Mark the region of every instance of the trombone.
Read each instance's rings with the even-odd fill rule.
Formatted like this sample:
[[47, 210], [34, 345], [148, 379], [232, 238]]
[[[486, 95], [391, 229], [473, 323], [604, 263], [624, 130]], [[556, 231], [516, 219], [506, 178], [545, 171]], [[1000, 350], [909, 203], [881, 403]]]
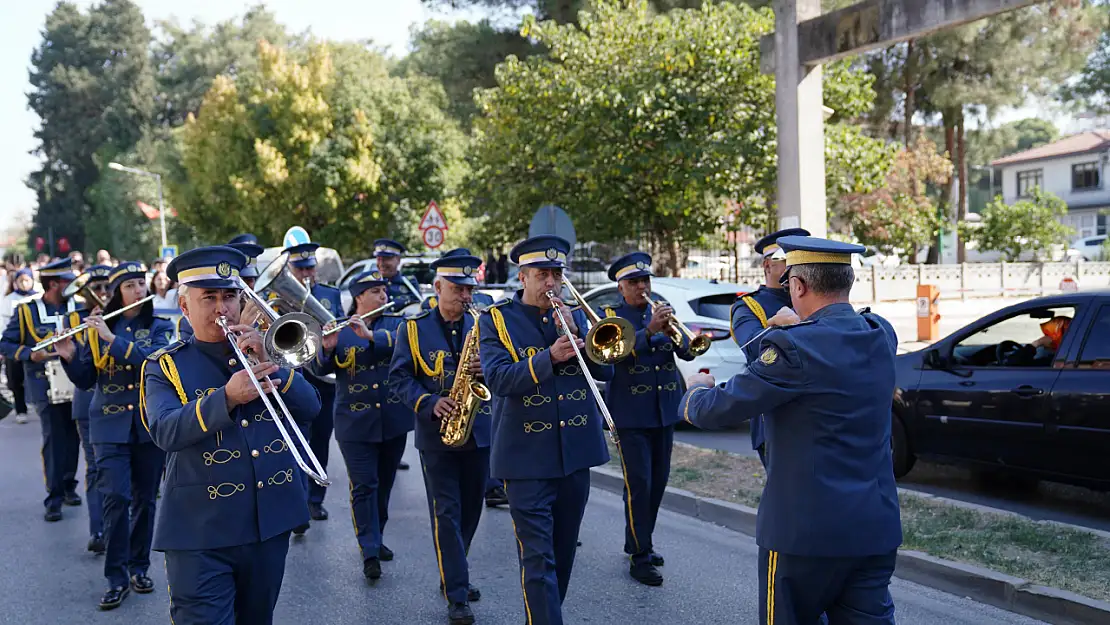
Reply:
[[[607, 317], [603, 319], [592, 309], [564, 275], [561, 282], [567, 289], [577, 305], [587, 317], [591, 326], [585, 338], [587, 354], [595, 363], [608, 365], [619, 362], [631, 354], [635, 343], [635, 331], [630, 322], [620, 317]], [[554, 297], [553, 292], [548, 292], [549, 297]]]
[[[613, 419], [597, 387], [597, 382], [589, 371], [588, 366], [576, 342], [576, 338], [570, 333], [567, 321], [559, 307], [553, 306], [554, 314], [559, 322], [562, 333], [569, 336], [571, 345], [590, 389], [601, 412], [609, 427], [609, 434], [611, 441], [615, 444], [620, 444]], [[587, 336], [586, 345], [590, 347], [590, 337], [599, 326], [595, 325]], [[554, 291], [547, 291], [546, 295], [551, 301], [557, 297]], [[564, 282], [572, 289], [571, 293], [577, 297], [577, 293], [564, 278]], [[582, 308], [588, 308], [584, 304]], [[626, 320], [620, 319], [627, 324]]]
[[323, 331], [322, 336], [327, 337], [340, 331], [345, 327], [351, 324], [356, 317], [364, 320], [386, 311], [394, 306], [394, 302], [390, 302], [376, 309], [370, 311], [366, 313], [345, 319], [329, 329]]
[[[689, 347], [688, 351], [696, 357], [702, 355], [710, 349], [711, 345], [711, 339], [703, 334], [695, 333], [677, 319], [672, 316], [668, 325], [669, 335], [672, 340], [677, 347], [681, 347], [683, 342], [684, 337], [689, 340]], [[653, 301], [648, 293], [644, 293], [644, 297], [648, 304], [653, 316], [655, 315], [658, 305]]]
[[[38, 343], [32, 348], [32, 352], [38, 352], [59, 342], [77, 335], [89, 328], [87, 321]], [[107, 320], [115, 317], [127, 311], [145, 304], [153, 299], [155, 295], [148, 295], [148, 296], [132, 304], [123, 307], [108, 314], [103, 315], [102, 319]]]
[[[270, 398], [264, 391], [258, 379], [251, 375], [250, 379], [279, 431], [285, 444], [290, 450], [298, 466], [319, 485], [327, 487], [331, 483], [325, 470], [319, 462], [283, 400], [279, 390], [276, 386], [271, 385]], [[237, 343], [236, 336], [229, 328], [228, 318], [220, 315], [215, 322], [221, 328], [239, 360], [248, 368], [258, 364], [257, 358], [247, 357]], [[313, 466], [306, 463], [293, 439], [282, 422], [282, 416], [287, 420], [289, 427], [296, 436]], [[280, 416], [270, 400], [271, 396], [281, 410]], [[290, 375], [295, 375], [294, 371], [290, 370]]]

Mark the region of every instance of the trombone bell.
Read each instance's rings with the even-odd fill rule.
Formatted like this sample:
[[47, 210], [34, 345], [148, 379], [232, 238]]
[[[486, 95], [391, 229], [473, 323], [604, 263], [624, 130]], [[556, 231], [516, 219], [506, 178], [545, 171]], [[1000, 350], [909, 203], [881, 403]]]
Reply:
[[631, 355], [635, 342], [635, 332], [630, 322], [620, 317], [609, 317], [602, 319], [585, 301], [581, 295], [564, 275], [562, 281], [577, 306], [581, 308], [591, 325], [585, 339], [587, 356], [596, 363], [605, 365], [614, 364]]

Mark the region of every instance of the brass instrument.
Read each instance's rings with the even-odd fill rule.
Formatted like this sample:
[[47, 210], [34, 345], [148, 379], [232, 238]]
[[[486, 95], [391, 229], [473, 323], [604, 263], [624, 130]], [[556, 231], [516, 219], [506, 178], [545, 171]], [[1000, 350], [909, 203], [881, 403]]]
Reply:
[[[37, 352], [47, 348], [61, 341], [75, 336], [88, 329], [88, 323], [83, 323], [70, 329], [64, 331], [50, 338], [44, 340], [38, 343], [32, 348], [32, 352]], [[155, 295], [149, 295], [143, 299], [105, 315], [102, 318], [106, 320], [113, 318], [127, 311], [145, 304], [153, 299]]]
[[591, 326], [585, 338], [587, 354], [591, 360], [599, 364], [614, 364], [631, 355], [635, 342], [635, 331], [630, 322], [620, 317], [607, 317], [603, 319], [589, 307], [581, 295], [564, 275], [561, 282], [568, 290], [578, 306], [588, 318]]
[[[244, 292], [259, 314], [259, 319], [265, 327], [264, 346], [272, 361], [288, 363], [288, 368], [297, 368], [311, 361], [320, 349], [324, 334], [323, 326], [336, 320], [331, 314], [288, 269], [288, 253], [284, 252], [268, 265], [257, 278], [253, 289], [243, 284]], [[266, 302], [258, 293], [268, 290], [277, 298]], [[275, 308], [285, 313], [279, 316]]]
[[460, 353], [454, 381], [448, 397], [455, 402], [455, 408], [441, 421], [440, 430], [442, 443], [451, 447], [460, 447], [469, 440], [477, 414], [482, 402], [491, 400], [492, 395], [488, 387], [469, 371], [470, 361], [479, 350], [478, 321], [481, 314], [472, 305], [468, 305], [465, 312], [473, 316], [475, 323], [466, 336]]
[[67, 299], [77, 296], [84, 300], [88, 308], [100, 307], [102, 309], [106, 306], [107, 302], [98, 295], [92, 288], [90, 283], [92, 275], [88, 273], [82, 273], [73, 281], [69, 283], [63, 291], [63, 298]]
[[386, 311], [394, 306], [393, 301], [383, 306], [360, 315], [343, 320], [334, 326], [328, 329], [323, 332], [323, 337], [326, 337], [336, 333], [352, 323], [355, 318], [359, 318], [364, 320]]
[[[570, 336], [570, 342], [588, 385], [603, 416], [609, 427], [609, 436], [614, 444], [618, 444], [619, 440], [613, 419], [597, 387], [597, 382], [589, 371], [588, 366], [575, 340], [575, 336]], [[553, 311], [560, 324], [561, 334], [570, 334], [566, 319], [558, 307], [554, 307]], [[547, 291], [546, 295], [551, 301], [557, 297], [553, 291]], [[572, 295], [578, 296], [576, 292], [572, 290]], [[589, 347], [589, 340], [587, 339], [587, 347]]]
[[[297, 425], [288, 408], [281, 397], [280, 389], [272, 385], [270, 395], [264, 392], [259, 380], [252, 375], [250, 378], [274, 423], [277, 427], [284, 442], [292, 454], [296, 463], [309, 477], [322, 486], [331, 485], [325, 470], [311, 449], [310, 445]], [[216, 320], [240, 361], [247, 369], [258, 364], [258, 359], [246, 356], [238, 345], [236, 336], [229, 328], [229, 323], [226, 317], [220, 316]], [[299, 449], [289, 432], [290, 428], [303, 449]], [[281, 415], [274, 407], [271, 397], [281, 409]], [[311, 463], [310, 467], [302, 455], [302, 451]], [[283, 416], [287, 424], [282, 422]], [[251, 291], [254, 297], [259, 297]]]
[[[711, 345], [711, 339], [707, 336], [703, 334], [697, 334], [693, 332], [686, 326], [677, 319], [672, 316], [668, 326], [668, 334], [677, 347], [682, 347], [683, 337], [689, 340], [689, 352], [696, 357], [702, 355], [710, 349]], [[654, 316], [657, 309], [657, 304], [651, 299], [649, 294], [645, 293], [644, 296]]]
[[288, 252], [283, 252], [262, 271], [256, 280], [253, 291], [259, 294], [268, 290], [275, 299], [270, 299], [266, 308], [275, 307], [282, 313], [297, 312], [308, 313], [323, 325], [336, 320], [334, 316], [311, 294], [310, 281], [303, 282], [297, 279], [288, 268]]

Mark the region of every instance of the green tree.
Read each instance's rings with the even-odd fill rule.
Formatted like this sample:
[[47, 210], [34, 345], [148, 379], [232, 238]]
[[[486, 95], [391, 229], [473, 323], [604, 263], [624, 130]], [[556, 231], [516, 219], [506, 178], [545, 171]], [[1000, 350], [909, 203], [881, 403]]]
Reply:
[[1074, 230], [1062, 224], [1061, 219], [1067, 215], [1067, 204], [1055, 195], [1037, 188], [1033, 190], [1030, 197], [1008, 205], [998, 197], [986, 207], [981, 215], [981, 222], [976, 224], [965, 222], [961, 224], [961, 236], [976, 242], [980, 251], [997, 251], [1003, 253], [1008, 261], [1016, 261], [1024, 251], [1031, 250], [1042, 253], [1049, 252], [1053, 246], [1066, 244]]
[[938, 153], [935, 143], [923, 135], [919, 135], [910, 149], [904, 147], [899, 149], [884, 183], [876, 186], [869, 192], [849, 195], [844, 200], [846, 217], [852, 232], [862, 244], [872, 246], [888, 253], [898, 251], [905, 256], [913, 257], [919, 248], [929, 245], [942, 225], [936, 208], [936, 198], [928, 194], [928, 185], [942, 185], [949, 179], [952, 169], [950, 161]]
[[148, 55], [151, 36], [140, 9], [128, 0], [105, 0], [84, 13], [72, 3], [60, 2], [46, 19], [42, 42], [31, 55], [29, 106], [42, 120], [35, 134], [38, 144], [35, 153], [43, 159], [43, 166], [29, 177], [28, 183], [39, 199], [30, 237], [44, 236], [52, 229], [56, 238], [64, 235], [76, 250], [104, 243], [96, 240], [86, 241], [86, 224], [118, 214], [123, 208], [109, 203], [96, 203], [87, 194], [100, 178], [108, 159], [133, 147], [141, 138], [153, 115], [154, 82]]
[[[764, 224], [774, 212], [775, 164], [774, 82], [759, 71], [759, 38], [774, 27], [770, 10], [757, 11], [743, 5], [710, 5], [653, 16], [645, 3], [600, 2], [593, 13], [580, 13], [580, 27], [526, 19], [521, 34], [548, 48], [550, 54], [522, 60], [511, 57], [497, 69], [498, 88], [480, 92], [481, 117], [474, 119], [473, 173], [469, 187], [471, 215], [490, 217], [484, 234], [490, 242], [507, 243], [522, 235], [535, 208], [549, 201], [570, 212], [581, 240], [622, 241], [638, 235], [648, 238], [674, 274], [680, 265], [683, 245], [696, 243], [719, 224], [729, 200], [740, 202], [742, 222]], [[826, 92], [837, 114], [849, 117], [866, 109], [870, 92], [865, 76], [837, 65], [830, 72]], [[867, 176], [841, 173], [838, 185], [849, 179], [864, 185]], [[856, 139], [857, 134], [830, 132], [835, 139]], [[852, 150], [843, 147], [833, 153], [848, 154]]]

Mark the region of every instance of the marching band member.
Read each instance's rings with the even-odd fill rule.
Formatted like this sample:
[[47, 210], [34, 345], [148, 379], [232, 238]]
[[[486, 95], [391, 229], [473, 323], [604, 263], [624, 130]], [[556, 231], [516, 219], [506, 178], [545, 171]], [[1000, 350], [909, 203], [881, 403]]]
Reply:
[[706, 429], [726, 427], [766, 414], [767, 480], [758, 512], [756, 541], [759, 547], [760, 622], [788, 625], [814, 624], [826, 613], [830, 623], [863, 624], [894, 623], [895, 608], [888, 589], [902, 537], [898, 497], [892, 468], [890, 403], [895, 389], [896, 334], [887, 321], [868, 311], [857, 313], [848, 302], [854, 279], [850, 256], [865, 250], [860, 246], [804, 236], [787, 236], [777, 241], [785, 252], [786, 273], [782, 277], [801, 322], [789, 327], [769, 329], [748, 347], [748, 364], [743, 371], [717, 386], [709, 374], [693, 374], [680, 408], [687, 421]]
[[675, 356], [687, 361], [693, 360], [688, 339], [680, 334], [682, 344], [677, 346], [667, 331], [673, 316], [673, 308], [659, 303], [654, 314], [646, 302], [651, 293], [652, 259], [647, 253], [634, 252], [617, 259], [608, 270], [609, 278], [617, 283], [622, 300], [618, 306], [601, 311], [606, 316], [618, 316], [629, 321], [637, 334], [632, 356], [614, 365], [614, 377], [605, 390], [605, 397], [618, 431], [618, 446], [625, 482], [626, 527], [624, 549], [630, 556], [629, 576], [643, 584], [653, 586], [662, 585], [663, 577], [656, 567], [663, 565], [663, 558], [653, 551], [652, 538], [659, 510], [668, 480], [678, 404], [684, 388], [675, 363]]
[[[308, 522], [306, 496], [296, 463], [249, 377], [260, 379], [265, 390], [277, 387], [292, 415], [319, 412], [319, 394], [297, 372], [280, 369], [268, 360], [258, 332], [240, 323], [240, 283], [237, 278], [247, 259], [236, 249], [220, 246], [194, 249], [172, 260], [167, 272], [180, 284], [179, 301], [194, 330], [193, 337], [150, 354], [143, 367], [143, 415], [154, 442], [168, 453], [164, 492], [155, 529], [155, 549], [164, 552], [169, 585], [171, 618], [176, 624], [243, 623], [270, 625], [282, 582], [291, 529]], [[225, 317], [231, 331], [238, 333], [238, 346], [260, 360], [255, 366], [240, 363], [216, 320]]]
[[[316, 271], [317, 261], [315, 252], [321, 245], [309, 242], [284, 249], [289, 253], [289, 269], [296, 279], [307, 284], [312, 295], [334, 316], [341, 316], [341, 294], [338, 288], [316, 282]], [[321, 410], [308, 420], [310, 432], [310, 446], [323, 467], [327, 469], [333, 426], [333, 418], [336, 390], [334, 381], [326, 377], [317, 376], [307, 371], [306, 377], [319, 393], [321, 400]], [[311, 519], [320, 521], [328, 518], [327, 510], [322, 505], [327, 489], [301, 474], [308, 487], [308, 502]], [[307, 527], [300, 527], [296, 533], [302, 534]]]
[[[452, 625], [474, 623], [474, 616], [469, 603], [480, 598], [480, 591], [469, 583], [467, 554], [481, 515], [483, 497], [489, 473], [490, 418], [488, 405], [483, 405], [476, 416], [470, 439], [460, 447], [446, 446], [441, 439], [440, 422], [459, 406], [449, 397], [466, 337], [474, 326], [474, 318], [466, 310], [477, 282], [473, 276], [481, 262], [477, 257], [461, 255], [437, 259], [431, 266], [437, 272], [434, 284], [438, 301], [437, 308], [412, 317], [400, 328], [390, 370], [390, 383], [407, 406], [411, 407], [416, 417], [416, 447], [420, 452], [429, 504], [433, 536], [444, 595], [448, 603], [448, 617]], [[480, 361], [476, 352], [468, 364], [471, 374], [481, 375]]]
[[[786, 269], [785, 252], [776, 242], [783, 236], [809, 236], [809, 231], [799, 228], [789, 228], [772, 233], [758, 240], [753, 250], [763, 256], [762, 265], [765, 281], [756, 291], [741, 295], [734, 303], [730, 311], [730, 324], [733, 340], [742, 348], [765, 327], [794, 324], [798, 320], [791, 308], [790, 292], [778, 282]], [[753, 449], [757, 451], [762, 465], [767, 466], [763, 429], [765, 420], [761, 416], [750, 420], [750, 432]]]
[[52, 403], [49, 395], [50, 381], [47, 375], [46, 361], [59, 355], [53, 347], [37, 351], [31, 349], [38, 343], [49, 338], [64, 325], [65, 316], [76, 311], [76, 301], [64, 301], [63, 290], [76, 278], [71, 269], [71, 261], [68, 257], [39, 268], [39, 275], [43, 293], [41, 297], [20, 304], [0, 339], [0, 351], [6, 359], [23, 362], [27, 396], [39, 417], [42, 431], [42, 456], [47, 492], [44, 518], [48, 523], [62, 520], [61, 505], [79, 506], [83, 502], [76, 492], [76, 476], [80, 446], [77, 427], [72, 417], [72, 401]]
[[387, 287], [390, 301], [395, 303], [395, 309], [400, 310], [411, 304], [421, 301], [418, 289], [406, 278], [400, 274], [401, 255], [407, 250], [401, 244], [393, 240], [385, 238], [374, 240], [374, 254], [379, 271], [387, 281]]
[[[609, 457], [597, 408], [572, 347], [551, 307], [559, 306], [579, 347], [584, 345], [586, 318], [580, 310], [570, 314], [560, 300], [547, 298], [548, 291], [559, 292], [570, 243], [556, 236], [535, 236], [515, 246], [510, 256], [521, 268], [519, 275], [523, 288], [510, 299], [497, 302], [480, 320], [481, 360], [486, 381], [493, 395], [494, 419], [491, 467], [493, 476], [504, 480], [519, 553], [525, 611], [528, 625], [558, 625], [563, 622], [561, 605], [566, 596], [577, 547], [577, 540], [590, 489], [589, 468], [607, 463]], [[587, 363], [596, 379], [611, 380], [614, 367]]]
[[323, 339], [323, 349], [318, 353], [314, 370], [319, 375], [336, 374], [335, 436], [348, 469], [352, 515], [366, 579], [374, 580], [381, 577], [381, 561], [391, 561], [395, 554], [381, 542], [388, 515], [388, 502], [400, 460], [407, 442], [407, 433], [414, 428], [412, 410], [404, 405], [388, 383], [389, 368], [394, 349], [394, 337], [404, 318], [398, 313], [380, 313], [366, 322], [357, 317], [386, 306], [387, 301], [386, 284], [379, 271], [371, 270], [356, 276], [348, 287], [354, 303], [348, 316], [352, 318], [350, 325]]
[[[264, 248], [259, 245], [257, 237], [252, 234], [248, 233], [239, 235], [231, 239], [227, 246], [237, 249], [247, 257], [247, 263], [240, 272], [240, 279], [249, 287], [253, 289], [256, 280], [260, 274], [257, 265], [257, 257], [263, 253]], [[183, 314], [176, 321], [177, 341], [187, 341], [192, 335], [192, 328]], [[244, 303], [244, 312], [254, 305], [249, 303]], [[249, 321], [248, 315], [243, 315], [245, 321]]]
[[[90, 434], [90, 408], [94, 393], [93, 388], [85, 389], [75, 386], [72, 408], [73, 418], [77, 425], [80, 441], [86, 462], [85, 483], [90, 536], [87, 546], [88, 551], [98, 554], [103, 554], [106, 548], [103, 532], [103, 496], [98, 485], [98, 470], [93, 445]], [[86, 270], [89, 275], [87, 287], [98, 295], [106, 303], [109, 299], [109, 278], [112, 272], [112, 267], [105, 265], [95, 265]], [[70, 314], [68, 327], [72, 328], [81, 324], [95, 310], [95, 304], [89, 303], [87, 307]], [[79, 334], [73, 338], [83, 346], [88, 334]]]
[[[508, 500], [500, 481], [491, 475], [487, 483], [485, 497], [486, 507], [495, 507], [508, 504]], [[487, 308], [495, 302], [490, 295], [474, 290], [472, 294], [472, 301], [475, 306]], [[421, 303], [421, 310], [430, 310], [438, 305], [438, 298], [434, 295], [424, 299]], [[444, 253], [443, 257], [456, 256], [472, 256], [468, 248], [457, 248]]]
[[146, 356], [172, 341], [173, 329], [170, 321], [153, 316], [153, 303], [149, 301], [106, 322], [104, 316], [141, 301], [147, 296], [146, 267], [137, 261], [125, 261], [113, 269], [109, 279], [112, 295], [102, 314], [89, 315], [85, 320], [89, 327], [84, 341], [78, 346], [70, 338], [56, 344], [67, 373], [76, 386], [96, 389], [90, 408], [90, 433], [99, 472], [99, 485], [103, 496], [106, 556], [103, 570], [110, 586], [99, 603], [101, 611], [119, 607], [132, 589], [139, 594], [153, 593], [154, 585], [148, 574], [158, 487], [164, 464], [165, 455], [151, 440], [140, 419], [139, 372]]

